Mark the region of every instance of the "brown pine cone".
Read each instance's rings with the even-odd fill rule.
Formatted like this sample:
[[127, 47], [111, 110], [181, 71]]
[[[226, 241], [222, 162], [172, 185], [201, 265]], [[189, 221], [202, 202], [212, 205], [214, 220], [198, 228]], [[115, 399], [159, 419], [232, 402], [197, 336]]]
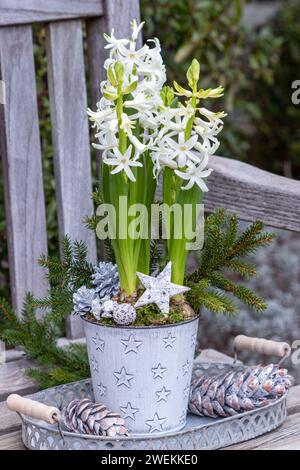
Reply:
[[265, 367], [259, 366], [253, 367], [232, 369], [215, 376], [200, 375], [192, 382], [188, 410], [197, 415], [216, 418], [232, 416], [247, 411], [265, 406], [275, 399], [285, 394], [293, 383], [293, 378], [289, 376], [286, 369], [278, 369], [278, 367], [271, 364]]
[[73, 400], [63, 409], [62, 416], [63, 422], [68, 431], [85, 434], [114, 437], [115, 436], [122, 436], [127, 435], [128, 432], [126, 428], [124, 419], [117, 413], [110, 412], [104, 405], [95, 403], [88, 399], [82, 399], [80, 400]]

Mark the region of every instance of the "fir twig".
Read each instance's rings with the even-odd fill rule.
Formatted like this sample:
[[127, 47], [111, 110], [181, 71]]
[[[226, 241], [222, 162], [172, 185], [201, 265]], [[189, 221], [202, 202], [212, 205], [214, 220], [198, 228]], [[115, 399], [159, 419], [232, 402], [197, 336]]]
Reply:
[[[205, 237], [204, 246], [199, 258], [199, 267], [192, 273], [186, 276], [186, 281], [191, 287], [191, 291], [189, 297], [194, 308], [198, 306], [206, 306], [209, 310], [217, 312], [225, 312], [225, 306], [219, 305], [217, 301], [220, 291], [224, 291], [222, 300], [226, 302], [225, 297], [229, 299], [227, 294], [231, 294], [255, 310], [260, 311], [264, 310], [267, 306], [263, 299], [249, 289], [234, 282], [227, 277], [227, 274], [233, 273], [247, 279], [257, 275], [257, 271], [256, 266], [247, 259], [247, 256], [262, 247], [268, 246], [274, 240], [274, 233], [263, 232], [264, 226], [262, 222], [256, 220], [239, 235], [239, 226], [237, 216], [233, 214], [229, 214], [223, 209], [218, 209], [207, 218], [205, 228]], [[204, 279], [209, 283], [211, 288], [201, 291], [199, 287]], [[233, 304], [229, 304], [228, 309], [226, 313], [232, 313], [237, 312], [237, 308]], [[217, 289], [215, 301], [213, 296], [211, 287]], [[202, 300], [197, 301], [197, 296]]]

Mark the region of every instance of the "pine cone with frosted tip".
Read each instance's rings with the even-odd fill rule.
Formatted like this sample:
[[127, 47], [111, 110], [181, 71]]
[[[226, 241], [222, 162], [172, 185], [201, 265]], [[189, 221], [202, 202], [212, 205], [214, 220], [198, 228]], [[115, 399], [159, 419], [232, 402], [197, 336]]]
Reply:
[[125, 426], [125, 421], [118, 413], [110, 412], [104, 405], [95, 403], [88, 399], [72, 400], [63, 410], [62, 415], [63, 423], [68, 431], [77, 433], [101, 436], [115, 437], [116, 436], [126, 436], [128, 432]]
[[293, 384], [293, 378], [288, 374], [286, 369], [280, 369], [276, 366], [271, 364], [267, 366], [259, 366], [244, 368], [235, 368], [214, 376], [210, 376], [203, 374], [194, 379], [191, 386], [190, 395], [190, 399], [188, 407], [189, 411], [196, 415], [217, 418], [232, 416], [241, 413], [266, 406], [273, 400], [277, 399], [286, 393]]
[[115, 296], [119, 293], [120, 289], [119, 275], [117, 265], [110, 262], [99, 262], [98, 266], [94, 266], [94, 273], [92, 276], [92, 282], [95, 287], [95, 289], [101, 299], [105, 297], [111, 298]]
[[96, 293], [95, 289], [89, 289], [85, 286], [81, 286], [73, 295], [73, 301], [74, 313], [83, 313], [90, 312], [92, 308], [92, 303], [96, 296]]

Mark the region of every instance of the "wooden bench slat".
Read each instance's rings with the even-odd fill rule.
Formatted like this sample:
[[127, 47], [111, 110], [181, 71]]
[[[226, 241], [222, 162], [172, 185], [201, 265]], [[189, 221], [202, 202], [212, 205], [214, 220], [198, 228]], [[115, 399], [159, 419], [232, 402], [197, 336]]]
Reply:
[[33, 52], [32, 33], [30, 26], [0, 28], [0, 58], [1, 76], [6, 85], [6, 105], [0, 105], [0, 145], [3, 162], [6, 213], [12, 299], [14, 308], [20, 313], [26, 292], [32, 291], [37, 295], [43, 295], [48, 287], [43, 271], [37, 264], [38, 257], [43, 253], [47, 254], [47, 240], [40, 139], [39, 132]]
[[62, 20], [73, 19], [83, 17], [90, 17], [101, 16], [103, 13], [103, 9], [102, 0], [48, 0], [44, 1], [38, 0], [0, 0], [0, 26], [14, 25], [19, 24], [24, 24], [36, 22], [45, 22], [57, 20]]
[[259, 219], [271, 226], [288, 230], [300, 232], [300, 181], [290, 179], [267, 172], [245, 163], [236, 160], [220, 157], [211, 157], [210, 165], [214, 170], [208, 181], [208, 185], [210, 190], [205, 196], [205, 209], [209, 212], [219, 207], [225, 207], [228, 211], [237, 213], [242, 220], [252, 220]]
[[[49, 89], [52, 123], [52, 133], [54, 153], [54, 163], [60, 237], [67, 233], [73, 239], [86, 241], [89, 250], [90, 261], [95, 262], [96, 258], [96, 245], [94, 233], [86, 229], [82, 221], [85, 216], [93, 213], [93, 204], [90, 197], [92, 190], [89, 133], [87, 113], [87, 104], [82, 37], [82, 27], [80, 19], [74, 21], [51, 23], [47, 26], [47, 46], [49, 77]], [[78, 337], [83, 335], [82, 323], [78, 317], [71, 317], [69, 323], [70, 328], [68, 333], [73, 337]]]
[[34, 392], [38, 390], [37, 382], [27, 376], [25, 372], [29, 368], [35, 366], [34, 363], [26, 359], [20, 359], [20, 360], [7, 363], [1, 365], [0, 370], [0, 401], [4, 401], [10, 393], [17, 393], [23, 395], [29, 394]]
[[22, 440], [22, 434], [21, 430], [13, 432], [2, 436], [0, 436], [0, 450], [26, 450], [26, 448], [23, 443]]
[[[105, 2], [105, 22], [104, 27], [106, 32], [110, 33], [113, 27], [114, 28], [116, 36], [120, 38], [126, 37], [130, 35], [130, 23], [132, 19], [136, 19], [139, 24], [140, 18], [140, 1], [138, 0], [123, 1], [117, 0], [111, 0]], [[141, 45], [141, 39], [138, 46], [139, 48]]]
[[13, 412], [8, 409], [5, 401], [4, 401], [0, 403], [0, 436], [20, 429], [21, 427], [21, 419], [18, 414]]
[[300, 385], [298, 385], [291, 388], [288, 395], [287, 404], [288, 414], [290, 415], [291, 414], [300, 413]]

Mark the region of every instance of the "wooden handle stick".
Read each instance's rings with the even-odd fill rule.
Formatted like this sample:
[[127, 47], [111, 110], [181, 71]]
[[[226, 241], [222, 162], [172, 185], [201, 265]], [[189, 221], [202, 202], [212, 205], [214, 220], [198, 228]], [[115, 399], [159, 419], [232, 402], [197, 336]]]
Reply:
[[57, 423], [60, 419], [60, 411], [56, 407], [48, 406], [44, 404], [37, 402], [27, 398], [24, 398], [16, 394], [10, 394], [6, 401], [7, 407], [12, 411], [18, 412], [33, 418], [39, 419], [51, 424]]
[[261, 354], [270, 355], [275, 355], [279, 357], [289, 356], [291, 352], [291, 349], [288, 343], [282, 342], [278, 342], [261, 338], [249, 337], [242, 335], [238, 335], [234, 341], [234, 346], [235, 350], [240, 351], [249, 350], [247, 351], [257, 352]]

